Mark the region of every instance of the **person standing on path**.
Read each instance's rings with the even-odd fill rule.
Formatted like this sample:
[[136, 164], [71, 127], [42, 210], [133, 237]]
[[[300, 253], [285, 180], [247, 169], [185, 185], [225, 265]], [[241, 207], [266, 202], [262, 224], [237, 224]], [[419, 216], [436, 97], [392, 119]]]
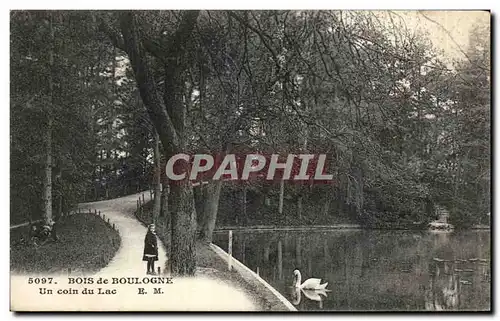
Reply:
[[158, 252], [157, 239], [155, 231], [155, 225], [151, 223], [148, 227], [148, 231], [145, 237], [144, 244], [144, 248], [143, 261], [147, 261], [147, 274], [156, 275], [154, 265], [158, 258]]

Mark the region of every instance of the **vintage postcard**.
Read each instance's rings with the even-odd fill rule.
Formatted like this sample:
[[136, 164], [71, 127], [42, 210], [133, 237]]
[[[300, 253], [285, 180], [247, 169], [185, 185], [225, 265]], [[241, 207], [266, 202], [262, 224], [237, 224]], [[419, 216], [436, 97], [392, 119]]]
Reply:
[[137, 10], [119, 11], [11, 10], [10, 19], [10, 311], [279, 311], [283, 312], [392, 311], [491, 311], [491, 52], [490, 11], [220, 10]]

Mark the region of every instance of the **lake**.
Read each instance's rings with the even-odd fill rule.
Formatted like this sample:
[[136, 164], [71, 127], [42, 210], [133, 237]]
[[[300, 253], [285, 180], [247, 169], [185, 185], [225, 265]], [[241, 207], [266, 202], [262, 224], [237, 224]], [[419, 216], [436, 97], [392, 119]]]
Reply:
[[[298, 310], [347, 311], [351, 310], [360, 311], [431, 311], [454, 310], [467, 311], [490, 310], [490, 231], [481, 230], [453, 232], [357, 230], [335, 230], [316, 232], [281, 231], [249, 232], [233, 232], [233, 256], [257, 273], [287, 298]], [[319, 278], [328, 283], [327, 292], [297, 290], [293, 287], [294, 279], [293, 272], [296, 268], [300, 270], [303, 281], [311, 277]], [[228, 232], [215, 232], [214, 243], [228, 251]]]

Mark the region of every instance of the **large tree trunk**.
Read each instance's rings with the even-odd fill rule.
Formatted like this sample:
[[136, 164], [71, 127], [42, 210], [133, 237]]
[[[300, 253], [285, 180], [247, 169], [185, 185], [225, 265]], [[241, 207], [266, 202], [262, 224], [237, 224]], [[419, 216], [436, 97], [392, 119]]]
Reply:
[[203, 216], [201, 222], [201, 226], [199, 235], [199, 239], [203, 242], [210, 243], [212, 242], [212, 235], [215, 228], [216, 221], [219, 203], [220, 194], [221, 190], [222, 183], [221, 179], [216, 181], [212, 182], [204, 186], [205, 192], [205, 199], [203, 209]]
[[[170, 43], [158, 51], [152, 53], [163, 61], [165, 68], [165, 85], [162, 99], [152, 72], [138, 25], [137, 17], [131, 10], [121, 13], [120, 24], [124, 43], [120, 44], [120, 37], [112, 37], [112, 41], [127, 51], [141, 97], [162, 143], [167, 159], [176, 154], [185, 151], [186, 144], [184, 127], [185, 117], [185, 105], [182, 100], [184, 86], [182, 61], [186, 51], [186, 43], [194, 29], [199, 11], [187, 11], [183, 15], [179, 26], [170, 39]], [[170, 183], [172, 200], [171, 223], [171, 252], [170, 262], [172, 275], [194, 275], [196, 259], [195, 254], [196, 216], [194, 204], [192, 187], [188, 181]], [[154, 49], [148, 48], [150, 52]], [[167, 48], [166, 52], [163, 48]]]
[[165, 176], [162, 180], [161, 200], [160, 217], [168, 217], [169, 207], [168, 209], [169, 197], [169, 185], [165, 174]]
[[155, 223], [160, 215], [161, 205], [161, 160], [159, 146], [159, 136], [155, 131], [154, 142], [155, 146], [154, 147], [154, 163], [155, 161], [154, 168], [155, 168], [154, 175], [154, 191], [153, 220]]
[[193, 193], [195, 205], [196, 214], [198, 231], [200, 231], [203, 225], [204, 215], [204, 205], [206, 197], [205, 189], [205, 185], [199, 185], [193, 188]]
[[171, 222], [171, 247], [170, 251], [172, 259], [170, 265], [172, 275], [194, 275], [196, 266], [195, 247], [196, 216], [193, 198], [193, 191], [188, 181], [180, 184], [171, 184], [172, 205]]
[[45, 177], [44, 184], [44, 205], [45, 209], [44, 214], [44, 219], [46, 223], [52, 221], [53, 214], [52, 211], [52, 162], [53, 164], [52, 155], [52, 134], [53, 118], [52, 114], [53, 100], [53, 80], [54, 58], [54, 30], [53, 28], [52, 13], [49, 18], [50, 37], [49, 64], [49, 75], [48, 80], [50, 105], [48, 106], [46, 135], [45, 139], [46, 145]]

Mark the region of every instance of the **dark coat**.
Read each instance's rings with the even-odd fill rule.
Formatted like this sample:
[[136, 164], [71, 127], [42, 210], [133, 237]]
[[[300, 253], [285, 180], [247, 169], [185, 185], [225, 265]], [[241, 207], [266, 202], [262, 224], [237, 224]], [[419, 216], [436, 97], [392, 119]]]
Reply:
[[144, 242], [144, 246], [143, 261], [147, 261], [148, 259], [145, 254], [155, 255], [154, 260], [157, 261], [158, 259], [158, 255], [157, 238], [155, 234], [154, 234], [150, 231], [148, 231], [145, 238]]

